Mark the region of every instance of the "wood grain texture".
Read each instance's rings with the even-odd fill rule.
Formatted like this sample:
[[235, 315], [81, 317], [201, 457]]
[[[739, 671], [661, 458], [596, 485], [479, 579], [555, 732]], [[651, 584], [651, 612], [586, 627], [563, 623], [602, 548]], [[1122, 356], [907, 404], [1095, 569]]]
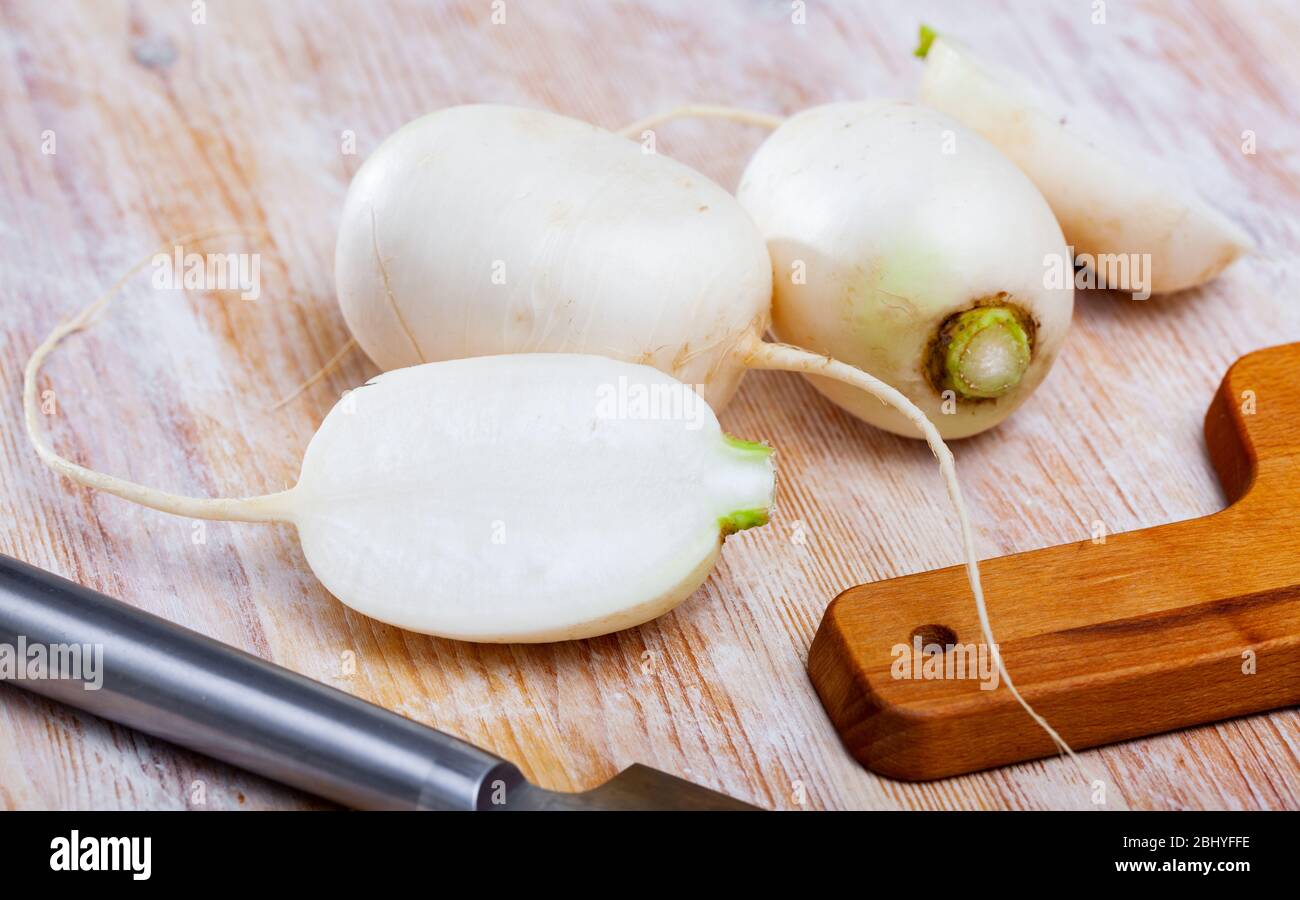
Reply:
[[[1294, 524], [1300, 517], [1300, 397], [1290, 385], [1300, 359], [1300, 343], [1252, 352], [1231, 366], [1206, 416], [1206, 443], [1231, 505], [1211, 515], [1114, 535], [1098, 531], [1092, 539], [989, 560], [981, 566], [985, 588], [991, 595], [1023, 597], [1023, 604], [1000, 615], [996, 640], [1018, 690], [1073, 749], [1089, 747], [1300, 703], [1300, 562]], [[999, 677], [971, 601], [964, 567], [957, 566], [849, 589], [831, 604], [809, 651], [809, 674], [847, 748], [874, 772], [914, 780], [933, 779], [1055, 754], [1058, 750], [1046, 730], [1036, 726], [1008, 689], [997, 690]]]
[[[1073, 767], [1055, 758], [927, 784], [900, 784], [865, 772], [843, 749], [804, 672], [806, 653], [827, 603], [846, 587], [957, 563], [954, 522], [928, 450], [851, 420], [793, 375], [752, 373], [722, 418], [728, 432], [777, 444], [782, 479], [773, 524], [730, 539], [718, 570], [692, 599], [655, 623], [601, 639], [546, 646], [475, 646], [407, 634], [345, 610], [313, 580], [290, 528], [209, 522], [205, 529], [61, 482], [39, 464], [19, 428], [21, 365], [41, 337], [167, 236], [227, 223], [265, 228], [261, 299], [152, 290], [143, 274], [94, 332], [69, 342], [45, 372], [59, 405], [49, 424], [57, 448], [79, 462], [171, 490], [210, 495], [261, 493], [293, 482], [304, 445], [337, 395], [375, 372], [360, 354], [285, 411], [266, 411], [347, 339], [332, 293], [332, 248], [344, 192], [359, 163], [392, 129], [418, 114], [456, 102], [497, 101], [544, 107], [613, 127], [690, 99], [785, 112], [832, 99], [912, 95], [920, 72], [910, 52], [919, 20], [929, 21], [1004, 59], [1125, 133], [1195, 185], [1252, 234], [1262, 251], [1202, 290], [1140, 303], [1107, 292], [1079, 296], [1067, 347], [1044, 386], [1006, 425], [955, 448], [984, 557], [1087, 539], [1098, 520], [1112, 533], [1209, 514], [1225, 504], [1199, 432], [1206, 405], [1228, 365], [1247, 351], [1300, 338], [1296, 284], [1300, 218], [1300, 13], [1289, 2], [1108, 3], [1105, 24], [1092, 24], [1086, 2], [807, 2], [807, 24], [792, 24], [789, 2], [506, 2], [506, 23], [493, 26], [491, 2], [207, 2], [205, 24], [192, 23], [190, 3], [0, 0], [0, 416], [0, 550], [501, 753], [543, 786], [579, 790], [640, 761], [770, 808], [1058, 808], [1090, 805]], [[314, 800], [0, 686], [0, 807], [300, 808]], [[1136, 808], [1300, 807], [1300, 717], [1290, 709], [1088, 752]], [[659, 147], [731, 187], [762, 133], [727, 123], [683, 122], [661, 130]], [[1024, 598], [990, 594], [993, 626]], [[1242, 153], [1242, 132], [1255, 133], [1257, 153]]]

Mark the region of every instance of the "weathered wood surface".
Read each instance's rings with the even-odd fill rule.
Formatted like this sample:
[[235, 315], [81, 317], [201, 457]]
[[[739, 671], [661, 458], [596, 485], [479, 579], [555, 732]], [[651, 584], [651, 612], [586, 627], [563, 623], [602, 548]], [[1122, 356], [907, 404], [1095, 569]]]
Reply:
[[[720, 568], [693, 599], [653, 624], [602, 639], [548, 646], [474, 646], [407, 634], [346, 611], [313, 580], [290, 528], [209, 523], [198, 544], [193, 524], [79, 489], [44, 470], [22, 436], [19, 395], [22, 363], [40, 338], [166, 237], [223, 223], [265, 228], [261, 300], [152, 290], [142, 274], [94, 332], [70, 342], [46, 370], [60, 413], [49, 422], [57, 447], [81, 462], [173, 490], [212, 495], [263, 492], [293, 482], [303, 446], [337, 394], [375, 371], [360, 354], [281, 413], [266, 409], [347, 339], [331, 290], [334, 228], [350, 175], [381, 138], [414, 115], [456, 102], [496, 101], [543, 106], [612, 127], [689, 99], [788, 112], [825, 100], [912, 94], [919, 72], [909, 52], [922, 19], [962, 35], [1109, 122], [1198, 186], [1254, 236], [1262, 252], [1198, 292], [1140, 303], [1102, 292], [1078, 297], [1071, 340], [1046, 385], [1007, 425], [955, 448], [986, 557], [1087, 538], [1098, 521], [1113, 533], [1209, 513], [1224, 503], [1202, 443], [1201, 419], [1226, 366], [1245, 351], [1300, 338], [1300, 107], [1300, 12], [1289, 2], [1107, 3], [1101, 25], [1091, 3], [806, 3], [806, 24], [794, 24], [790, 2], [634, 3], [505, 1], [506, 23], [492, 25], [493, 3], [208, 2], [199, 25], [188, 2], [0, 1], [0, 416], [0, 549], [496, 751], [550, 788], [588, 788], [631, 762], [645, 762], [771, 808], [1057, 808], [1089, 805], [1070, 765], [1053, 759], [930, 784], [894, 783], [861, 770], [840, 746], [803, 670], [808, 646], [827, 602], [847, 586], [957, 563], [954, 524], [928, 450], [850, 420], [793, 375], [753, 373], [723, 418], [728, 431], [779, 445], [782, 481], [773, 525], [729, 540]], [[0, 690], [0, 808], [300, 808], [314, 800], [4, 686]], [[1300, 717], [1291, 709], [1087, 752], [1136, 808], [1300, 807]], [[728, 123], [682, 122], [662, 129], [659, 147], [732, 187], [761, 133]], [[1250, 564], [1247, 545], [1230, 560], [1206, 559], [1205, 566]], [[1015, 597], [990, 596], [993, 625]], [[1247, 130], [1258, 152], [1241, 152]]]

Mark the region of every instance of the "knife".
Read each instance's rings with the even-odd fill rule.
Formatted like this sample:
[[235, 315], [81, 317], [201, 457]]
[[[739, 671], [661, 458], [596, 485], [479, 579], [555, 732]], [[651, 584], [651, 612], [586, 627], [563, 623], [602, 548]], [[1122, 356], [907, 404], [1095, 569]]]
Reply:
[[102, 646], [102, 672], [65, 671], [68, 677], [18, 678], [8, 683], [346, 806], [364, 809], [455, 810], [752, 810], [756, 807], [652, 768], [634, 764], [604, 784], [579, 794], [550, 791], [528, 783], [516, 766], [472, 745], [20, 561], [0, 555], [0, 643], [11, 647]]

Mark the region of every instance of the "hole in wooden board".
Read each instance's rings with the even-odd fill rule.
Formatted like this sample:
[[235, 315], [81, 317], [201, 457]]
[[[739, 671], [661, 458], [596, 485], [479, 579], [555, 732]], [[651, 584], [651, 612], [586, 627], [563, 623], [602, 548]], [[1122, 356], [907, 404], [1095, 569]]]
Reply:
[[927, 648], [933, 645], [939, 645], [945, 653], [948, 648], [957, 644], [957, 637], [954, 631], [949, 627], [939, 624], [928, 624], [917, 627], [910, 635], [912, 643], [919, 637], [923, 648]]

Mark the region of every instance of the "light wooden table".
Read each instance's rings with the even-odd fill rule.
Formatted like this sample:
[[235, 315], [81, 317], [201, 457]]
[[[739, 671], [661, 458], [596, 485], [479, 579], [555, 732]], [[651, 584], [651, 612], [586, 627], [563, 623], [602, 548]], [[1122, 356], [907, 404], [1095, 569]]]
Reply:
[[[261, 300], [152, 290], [144, 274], [94, 332], [69, 343], [46, 370], [60, 407], [50, 429], [61, 452], [109, 471], [177, 491], [208, 495], [260, 493], [292, 483], [304, 445], [339, 392], [376, 371], [360, 354], [283, 412], [265, 410], [346, 341], [330, 275], [337, 217], [350, 176], [378, 141], [407, 119], [450, 103], [496, 101], [546, 107], [612, 127], [689, 99], [786, 112], [829, 100], [912, 94], [920, 72], [910, 52], [921, 19], [961, 35], [1110, 122], [1195, 183], [1253, 235], [1263, 251], [1202, 291], [1141, 303], [1104, 293], [1079, 296], [1070, 341], [1045, 387], [1004, 427], [955, 448], [986, 557], [1088, 537], [1096, 520], [1113, 532], [1205, 514], [1224, 502], [1203, 450], [1201, 417], [1227, 364], [1251, 349], [1300, 338], [1296, 248], [1300, 238], [1300, 12], [1292, 2], [1106, 3], [1104, 24], [1091, 3], [807, 2], [805, 24], [794, 24], [790, 2], [573, 3], [505, 0], [506, 23], [492, 25], [493, 3], [208, 2], [197, 25], [189, 2], [0, 0], [0, 357], [4, 430], [0, 431], [0, 549], [500, 753], [549, 788], [589, 788], [634, 761], [651, 764], [771, 808], [1036, 808], [1088, 805], [1073, 768], [1056, 759], [930, 784], [896, 784], [859, 769], [842, 750], [803, 671], [806, 651], [826, 603], [846, 586], [957, 563], [953, 522], [928, 450], [850, 420], [793, 375], [754, 373], [723, 417], [727, 430], [779, 446], [782, 480], [773, 524], [729, 541], [719, 569], [691, 601], [652, 624], [601, 639], [546, 646], [477, 646], [407, 634], [345, 610], [313, 580], [290, 528], [210, 522], [199, 544], [192, 523], [90, 493], [55, 477], [38, 463], [20, 428], [20, 368], [36, 341], [167, 236], [228, 222], [267, 229]], [[0, 691], [0, 808], [250, 808], [315, 806], [310, 798], [4, 686]], [[1292, 709], [1089, 752], [1136, 808], [1300, 807], [1300, 720]], [[660, 147], [731, 187], [762, 134], [730, 123], [685, 122], [662, 129]], [[999, 611], [1025, 598], [990, 597], [995, 630]], [[1258, 152], [1241, 152], [1247, 130]]]

